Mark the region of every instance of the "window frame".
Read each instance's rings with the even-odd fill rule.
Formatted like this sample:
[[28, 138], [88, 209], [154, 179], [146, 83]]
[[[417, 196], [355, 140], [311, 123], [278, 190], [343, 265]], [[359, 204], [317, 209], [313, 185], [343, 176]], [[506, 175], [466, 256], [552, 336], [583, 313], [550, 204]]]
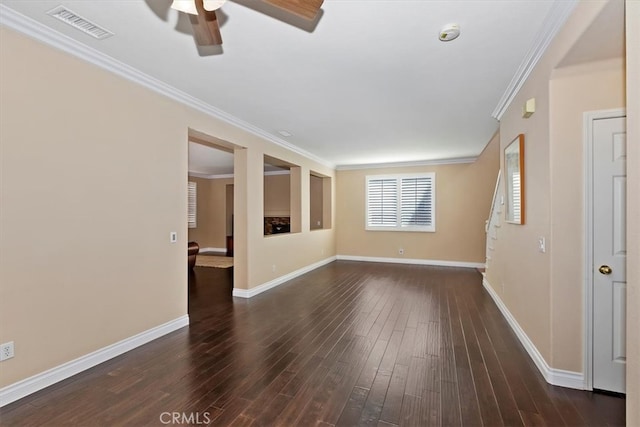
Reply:
[[[378, 175], [366, 175], [365, 180], [365, 229], [368, 231], [391, 231], [414, 232], [436, 232], [436, 176], [435, 172], [429, 172], [425, 173], [390, 174]], [[426, 226], [420, 225], [416, 225], [402, 226], [402, 211], [403, 207], [402, 196], [402, 179], [415, 179], [419, 178], [429, 178], [431, 182], [431, 202], [430, 206], [431, 214], [431, 224]], [[370, 225], [370, 180], [396, 180], [396, 216], [395, 225]]]

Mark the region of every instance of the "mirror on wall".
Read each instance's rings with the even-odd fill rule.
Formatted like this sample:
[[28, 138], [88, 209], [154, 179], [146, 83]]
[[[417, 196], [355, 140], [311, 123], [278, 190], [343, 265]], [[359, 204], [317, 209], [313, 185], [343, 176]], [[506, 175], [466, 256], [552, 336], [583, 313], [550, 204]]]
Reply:
[[504, 154], [504, 162], [506, 197], [506, 222], [516, 224], [525, 224], [525, 219], [524, 162], [524, 134], [519, 134], [516, 138], [509, 143], [505, 149]]

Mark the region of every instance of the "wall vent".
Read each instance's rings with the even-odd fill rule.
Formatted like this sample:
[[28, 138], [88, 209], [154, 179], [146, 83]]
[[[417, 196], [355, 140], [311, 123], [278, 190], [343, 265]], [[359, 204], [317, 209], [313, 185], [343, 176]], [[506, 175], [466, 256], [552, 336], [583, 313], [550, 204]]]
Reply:
[[115, 34], [91, 22], [63, 6], [59, 6], [47, 12], [47, 14], [62, 21], [63, 22], [97, 39], [105, 39]]

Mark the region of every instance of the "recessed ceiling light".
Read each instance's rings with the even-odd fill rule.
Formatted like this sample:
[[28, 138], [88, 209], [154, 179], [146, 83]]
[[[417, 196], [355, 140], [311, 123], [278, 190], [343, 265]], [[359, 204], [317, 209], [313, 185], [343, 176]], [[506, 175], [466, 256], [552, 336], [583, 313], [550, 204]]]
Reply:
[[439, 40], [444, 42], [451, 41], [457, 38], [460, 34], [460, 29], [458, 24], [446, 24], [440, 31], [439, 36]]
[[293, 136], [293, 134], [285, 130], [279, 130], [278, 132], [281, 136], [285, 137], [289, 137]]

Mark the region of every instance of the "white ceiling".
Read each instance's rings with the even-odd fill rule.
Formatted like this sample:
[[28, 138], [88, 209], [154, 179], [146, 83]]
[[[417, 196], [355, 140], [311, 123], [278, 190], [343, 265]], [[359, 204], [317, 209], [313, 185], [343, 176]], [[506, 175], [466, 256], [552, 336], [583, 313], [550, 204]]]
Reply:
[[228, 152], [212, 148], [205, 145], [190, 141], [188, 144], [188, 149], [189, 165], [188, 170], [191, 175], [203, 177], [224, 176], [233, 174], [234, 170], [233, 164], [234, 160], [233, 154]]
[[[345, 165], [433, 160], [476, 157], [499, 127], [492, 115], [521, 64], [544, 34], [558, 4], [551, 0], [447, 0], [325, 0], [320, 19], [306, 30], [273, 17], [287, 17], [255, 0], [228, 1], [221, 9], [223, 47], [206, 50], [197, 50], [188, 23], [169, 7], [170, 0], [1, 0], [2, 4], [198, 99], [240, 122], [335, 165]], [[116, 34], [112, 37], [99, 41], [45, 14], [60, 4]], [[462, 35], [457, 40], [443, 44], [437, 37], [441, 26], [453, 22], [460, 25]], [[285, 139], [277, 131], [285, 130], [294, 135]], [[288, 19], [299, 26], [300, 20]]]

